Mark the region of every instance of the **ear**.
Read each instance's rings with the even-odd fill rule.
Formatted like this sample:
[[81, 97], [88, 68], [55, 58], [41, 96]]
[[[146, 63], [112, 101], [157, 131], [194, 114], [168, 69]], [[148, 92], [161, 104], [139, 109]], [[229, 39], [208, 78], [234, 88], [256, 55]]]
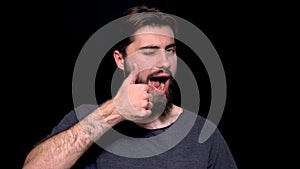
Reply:
[[113, 53], [115, 62], [119, 69], [120, 68], [122, 70], [124, 70], [124, 59], [122, 54], [117, 50], [116, 49]]

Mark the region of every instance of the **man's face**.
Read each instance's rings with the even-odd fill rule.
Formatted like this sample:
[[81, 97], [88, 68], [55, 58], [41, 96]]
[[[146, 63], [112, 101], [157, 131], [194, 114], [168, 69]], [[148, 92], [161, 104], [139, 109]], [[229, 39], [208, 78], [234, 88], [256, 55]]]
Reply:
[[175, 75], [177, 67], [177, 63], [176, 48], [175, 44], [174, 35], [171, 29], [167, 26], [157, 27], [158, 26], [153, 27], [147, 26], [140, 29], [135, 33], [133, 42], [126, 48], [127, 56], [124, 63], [124, 69], [126, 76], [130, 73], [133, 68], [134, 63], [138, 65], [139, 69], [139, 74], [136, 83], [143, 83], [149, 85], [149, 92], [153, 96], [150, 100], [153, 104], [152, 111], [161, 114], [161, 113], [165, 114], [168, 113], [171, 107], [171, 100], [172, 96], [170, 95], [169, 86], [171, 84], [171, 80]]
[[153, 90], [157, 94], [165, 94], [169, 86], [170, 77], [175, 75], [177, 66], [176, 46], [175, 45], [174, 35], [172, 31], [168, 26], [154, 27], [147, 26], [143, 27], [136, 32], [134, 36], [134, 41], [128, 46], [126, 51], [127, 55], [125, 62], [125, 72], [127, 76], [131, 71], [135, 62], [138, 65], [140, 73], [138, 78], [137, 83], [143, 83], [148, 84]]

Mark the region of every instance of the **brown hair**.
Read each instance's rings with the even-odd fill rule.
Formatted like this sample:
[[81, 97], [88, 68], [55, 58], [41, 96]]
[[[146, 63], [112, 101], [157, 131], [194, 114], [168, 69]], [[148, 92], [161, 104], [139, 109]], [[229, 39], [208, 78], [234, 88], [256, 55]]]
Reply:
[[[139, 5], [141, 6], [137, 6], [130, 8], [123, 13], [124, 18], [125, 16], [125, 21], [124, 25], [123, 30], [128, 31], [127, 34], [131, 35], [135, 32], [142, 27], [147, 26], [169, 26], [172, 30], [175, 36], [176, 36], [178, 32], [177, 23], [175, 19], [171, 16], [167, 14], [162, 12], [159, 8], [154, 7], [150, 8], [144, 5]], [[130, 36], [119, 42], [116, 46], [117, 46], [115, 50], [117, 50], [122, 53], [123, 56], [126, 57], [126, 49], [128, 45], [132, 43], [134, 39]]]

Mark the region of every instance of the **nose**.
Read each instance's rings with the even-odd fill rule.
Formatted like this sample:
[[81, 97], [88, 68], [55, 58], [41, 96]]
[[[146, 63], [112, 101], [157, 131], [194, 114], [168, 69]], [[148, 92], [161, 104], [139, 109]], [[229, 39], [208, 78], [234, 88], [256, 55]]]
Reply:
[[168, 69], [170, 68], [170, 61], [168, 57], [165, 52], [162, 52], [162, 53], [159, 57], [157, 64], [158, 69], [159, 68]]

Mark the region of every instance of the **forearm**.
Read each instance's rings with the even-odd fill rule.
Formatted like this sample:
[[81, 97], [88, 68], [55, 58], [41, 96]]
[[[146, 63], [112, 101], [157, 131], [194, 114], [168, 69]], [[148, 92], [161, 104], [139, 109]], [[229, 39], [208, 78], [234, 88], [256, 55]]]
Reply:
[[105, 133], [109, 129], [116, 124], [123, 120], [123, 118], [115, 109], [112, 101], [108, 101], [105, 103], [78, 123], [69, 129], [54, 136], [43, 142], [34, 148], [28, 155], [25, 161], [23, 169], [30, 168], [53, 168], [57, 169], [64, 168], [71, 168], [75, 163], [91, 145]]

